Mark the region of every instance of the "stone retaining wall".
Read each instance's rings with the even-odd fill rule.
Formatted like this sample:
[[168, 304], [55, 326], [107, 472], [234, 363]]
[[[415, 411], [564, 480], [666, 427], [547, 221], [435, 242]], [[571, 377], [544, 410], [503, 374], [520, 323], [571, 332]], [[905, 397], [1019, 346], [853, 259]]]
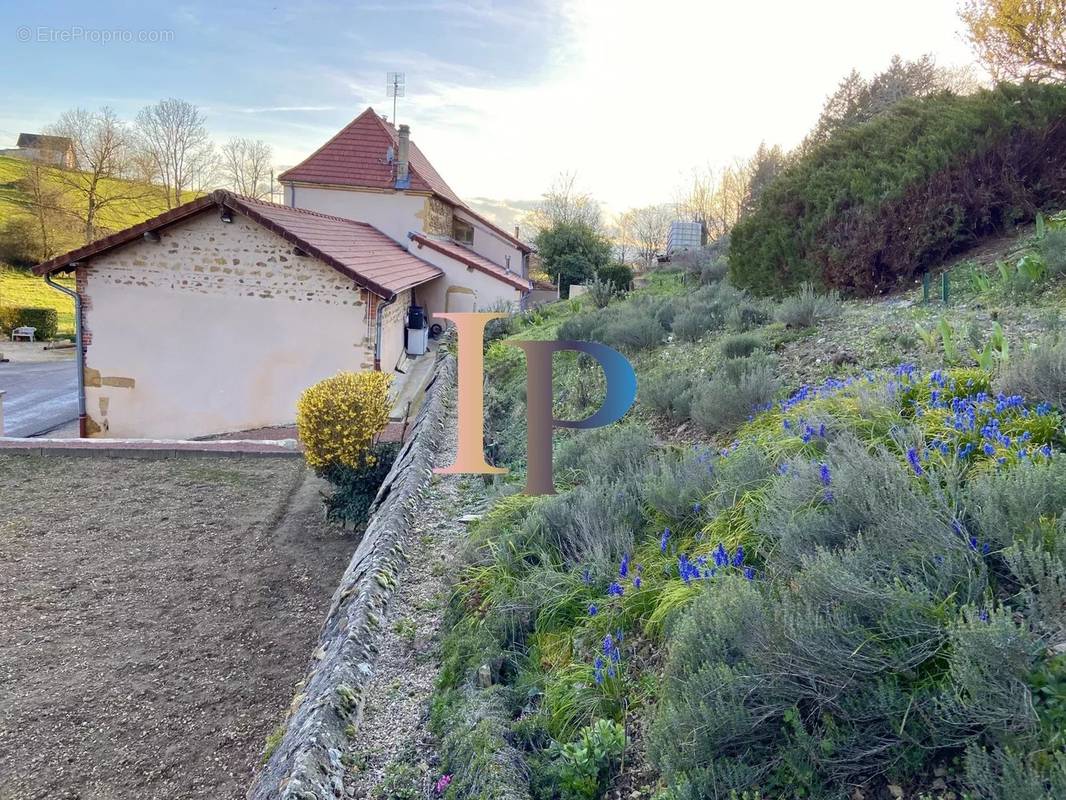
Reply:
[[368, 526], [334, 595], [307, 678], [299, 685], [285, 724], [284, 735], [253, 782], [247, 796], [252, 800], [321, 800], [344, 797], [342, 757], [359, 731], [364, 703], [364, 692], [371, 676], [387, 604], [406, 559], [402, 543], [420, 496], [428, 487], [437, 446], [447, 415], [447, 399], [454, 383], [455, 359], [441, 351], [424, 402], [405, 443], [377, 496]]

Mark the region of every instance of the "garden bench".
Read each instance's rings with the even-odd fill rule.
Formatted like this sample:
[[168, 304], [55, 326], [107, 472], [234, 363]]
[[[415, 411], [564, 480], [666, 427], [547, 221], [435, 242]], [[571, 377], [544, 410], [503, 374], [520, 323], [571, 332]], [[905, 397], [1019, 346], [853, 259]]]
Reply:
[[35, 342], [36, 327], [23, 326], [22, 327], [14, 328], [11, 333], [11, 340], [16, 341], [20, 339], [24, 339], [30, 342]]

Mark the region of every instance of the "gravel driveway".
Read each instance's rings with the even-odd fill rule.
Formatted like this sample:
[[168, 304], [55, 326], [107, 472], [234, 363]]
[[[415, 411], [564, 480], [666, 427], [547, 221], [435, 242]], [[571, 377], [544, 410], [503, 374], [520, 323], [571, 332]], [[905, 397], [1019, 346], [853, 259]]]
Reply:
[[266, 740], [283, 715], [306, 668], [334, 588], [355, 542], [321, 522], [320, 485], [296, 460], [187, 458], [161, 461], [0, 455], [0, 800], [76, 798], [96, 800], [242, 798]]

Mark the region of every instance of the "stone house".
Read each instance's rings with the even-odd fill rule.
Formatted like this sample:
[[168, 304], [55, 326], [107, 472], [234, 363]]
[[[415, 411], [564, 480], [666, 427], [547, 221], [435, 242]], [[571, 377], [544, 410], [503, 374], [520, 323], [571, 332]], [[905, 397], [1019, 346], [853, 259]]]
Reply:
[[76, 274], [83, 436], [186, 438], [286, 424], [294, 420], [296, 399], [305, 387], [340, 370], [394, 370], [404, 357], [409, 309], [419, 305], [431, 325], [437, 312], [521, 308], [530, 292], [529, 246], [472, 210], [453, 192], [410, 138], [407, 125], [397, 129], [369, 108], [303, 162], [280, 175], [285, 201], [282, 206], [218, 191], [35, 267], [40, 276], [72, 271]]
[[442, 271], [365, 223], [285, 207], [218, 191], [35, 267], [38, 275], [74, 271], [78, 296], [84, 407], [81, 435], [128, 438], [186, 438], [291, 423], [299, 394], [308, 386], [341, 370], [392, 369], [403, 356], [405, 316], [415, 290], [442, 277]]
[[442, 270], [445, 278], [416, 291], [416, 300], [430, 313], [520, 306], [531, 289], [529, 270], [530, 247], [465, 204], [448, 185], [411, 138], [408, 125], [395, 126], [368, 108], [300, 164], [280, 174], [285, 205], [366, 221]]

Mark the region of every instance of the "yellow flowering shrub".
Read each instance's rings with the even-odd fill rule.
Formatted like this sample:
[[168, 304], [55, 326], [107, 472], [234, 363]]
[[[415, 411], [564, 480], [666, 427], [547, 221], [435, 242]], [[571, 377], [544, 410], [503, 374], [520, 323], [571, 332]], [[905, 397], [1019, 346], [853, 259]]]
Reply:
[[376, 438], [388, 423], [390, 407], [388, 392], [392, 376], [376, 371], [358, 372], [341, 372], [316, 384], [304, 391], [297, 403], [297, 428], [308, 465], [316, 469], [324, 469], [337, 464], [356, 469], [374, 464], [375, 459], [371, 449]]

